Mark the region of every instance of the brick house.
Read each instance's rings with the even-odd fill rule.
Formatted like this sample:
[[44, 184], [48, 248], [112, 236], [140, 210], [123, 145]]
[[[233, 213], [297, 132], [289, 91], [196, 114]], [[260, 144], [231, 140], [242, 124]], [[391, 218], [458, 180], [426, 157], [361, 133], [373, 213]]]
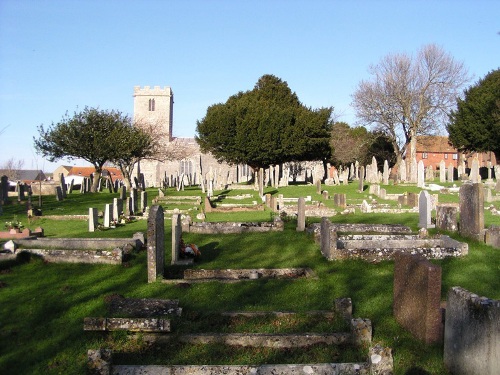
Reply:
[[437, 170], [441, 161], [444, 160], [447, 167], [451, 164], [456, 168], [463, 159], [467, 168], [470, 167], [473, 158], [477, 156], [480, 167], [487, 167], [490, 161], [492, 165], [496, 165], [496, 159], [493, 152], [487, 152], [479, 153], [475, 152], [467, 153], [461, 153], [450, 144], [447, 136], [419, 136], [417, 139], [416, 155], [417, 163], [421, 160], [423, 161], [425, 167], [432, 165], [433, 169]]

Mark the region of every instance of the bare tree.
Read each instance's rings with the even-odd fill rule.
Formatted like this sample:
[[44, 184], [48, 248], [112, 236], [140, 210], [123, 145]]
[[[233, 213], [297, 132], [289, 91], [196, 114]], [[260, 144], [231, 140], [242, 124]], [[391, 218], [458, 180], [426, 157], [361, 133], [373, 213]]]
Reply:
[[11, 158], [5, 162], [1, 169], [5, 170], [5, 175], [10, 179], [8, 180], [14, 181], [19, 180], [20, 175], [19, 171], [23, 169], [24, 164], [24, 160], [17, 160], [13, 157]]
[[361, 81], [353, 96], [353, 105], [360, 123], [367, 125], [374, 125], [375, 129], [386, 134], [392, 141], [398, 164], [409, 145], [410, 148], [409, 160], [416, 156], [416, 136], [436, 133], [444, 127], [448, 113], [456, 104], [456, 98], [460, 96], [463, 88], [470, 78], [463, 63], [455, 61], [453, 57], [436, 45], [431, 44], [423, 47], [415, 57], [404, 54], [395, 54], [384, 57], [378, 65], [370, 67], [370, 72], [373, 77], [370, 81]]

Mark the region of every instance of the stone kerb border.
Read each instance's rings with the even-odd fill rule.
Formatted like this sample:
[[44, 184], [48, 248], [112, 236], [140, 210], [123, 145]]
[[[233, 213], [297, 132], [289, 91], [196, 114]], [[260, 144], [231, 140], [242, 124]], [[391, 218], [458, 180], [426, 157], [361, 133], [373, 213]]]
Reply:
[[141, 248], [144, 243], [144, 239], [142, 233], [136, 233], [132, 239], [84, 238], [38, 238], [15, 240], [16, 246], [20, 246], [14, 252], [8, 253], [0, 253], [0, 260], [15, 259], [19, 253], [25, 252], [40, 256], [49, 262], [62, 263], [80, 263], [103, 264], [121, 264], [125, 254]]
[[235, 234], [251, 232], [259, 232], [284, 231], [284, 224], [279, 216], [275, 216], [273, 222], [193, 222], [188, 218], [183, 219], [182, 224], [182, 231], [188, 233], [215, 234]]
[[393, 366], [392, 349], [376, 345], [369, 348], [368, 358], [367, 362], [355, 363], [327, 363], [305, 364], [247, 365], [187, 365], [183, 366], [179, 365], [166, 366], [152, 365], [137, 366], [131, 365], [113, 365], [113, 352], [109, 349], [88, 350], [88, 373], [94, 375], [126, 375], [139, 373], [144, 374], [170, 374], [183, 375], [202, 374], [253, 375], [281, 374], [285, 375], [308, 374], [329, 374], [333, 375], [350, 374], [368, 375], [373, 374], [393, 374]]

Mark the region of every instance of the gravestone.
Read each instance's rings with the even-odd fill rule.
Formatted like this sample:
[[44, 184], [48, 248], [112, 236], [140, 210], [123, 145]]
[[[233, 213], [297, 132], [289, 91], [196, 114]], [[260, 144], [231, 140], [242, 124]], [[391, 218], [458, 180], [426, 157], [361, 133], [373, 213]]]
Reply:
[[74, 186], [74, 179], [72, 179], [69, 186], [68, 191], [69, 195], [70, 194], [73, 192]]
[[398, 196], [398, 204], [401, 206], [406, 206], [408, 204], [407, 195], [405, 194], [403, 194]]
[[144, 213], [148, 205], [147, 202], [147, 193], [146, 191], [142, 191], [141, 194], [140, 211], [140, 212]]
[[93, 232], [97, 229], [98, 225], [98, 209], [96, 208], [89, 208], [88, 221], [89, 219], [89, 232]]
[[453, 181], [454, 183], [454, 168], [453, 164], [450, 163], [448, 167], [447, 176], [447, 181], [452, 183]]
[[63, 199], [63, 195], [61, 186], [57, 186], [55, 187], [56, 199], [58, 201], [62, 201]]
[[472, 163], [470, 173], [470, 180], [473, 184], [478, 183], [480, 182], [479, 167], [479, 162], [477, 157], [474, 157], [472, 161]]
[[484, 187], [485, 192], [484, 193], [484, 200], [489, 203], [493, 202], [492, 190], [490, 188], [486, 187]]
[[406, 163], [404, 159], [402, 159], [399, 166], [399, 177], [401, 182], [406, 182], [407, 178], [407, 174], [406, 167], [407, 169]]
[[207, 194], [207, 196], [205, 196], [205, 200], [204, 204], [205, 208], [205, 213], [209, 213], [212, 212], [212, 207], [210, 199]]
[[426, 168], [425, 173], [425, 180], [428, 181], [433, 181], [434, 179], [434, 173], [432, 165], [430, 165]]
[[321, 194], [321, 188], [322, 188], [321, 184], [321, 180], [317, 179], [319, 180], [316, 180], [316, 192], [317, 194]]
[[261, 197], [263, 196], [264, 186], [264, 169], [262, 168], [259, 169], [258, 177], [258, 181], [259, 187], [258, 185], [259, 192], [259, 196]]
[[179, 214], [172, 214], [172, 249], [171, 247], [172, 254], [171, 265], [178, 264], [179, 260], [180, 245], [181, 241], [182, 233], [182, 226], [181, 219]]
[[126, 192], [126, 186], [121, 186], [121, 188], [119, 190], [119, 198], [123, 200], [124, 202], [127, 197]]
[[67, 186], [65, 182], [65, 178], [63, 173], [60, 173], [60, 184], [62, 191], [63, 198], [66, 198], [67, 196]]
[[296, 231], [301, 231], [301, 232], [305, 230], [305, 199], [301, 196], [298, 200], [298, 207], [297, 222], [297, 226]]
[[327, 217], [322, 217], [320, 229], [320, 233], [321, 233], [320, 237], [321, 249], [322, 254], [326, 259], [331, 260], [334, 258], [334, 253], [337, 248], [337, 235], [336, 231], [331, 230], [331, 224]]
[[438, 204], [436, 207], [436, 228], [442, 230], [453, 231], [451, 232], [457, 231], [458, 226], [457, 224], [458, 208], [456, 205], [448, 204]]
[[417, 187], [423, 188], [425, 185], [425, 169], [424, 164], [422, 160], [421, 159], [418, 163], [417, 168]]
[[132, 188], [130, 192], [130, 196], [132, 201], [132, 205], [134, 214], [138, 213], [138, 189], [136, 188]]
[[334, 196], [334, 205], [340, 208], [346, 208], [346, 194], [344, 193], [335, 193]]
[[389, 183], [389, 168], [388, 161], [386, 160], [384, 160], [383, 171], [383, 175], [382, 182], [384, 185], [388, 185]]
[[495, 248], [500, 248], [500, 227], [498, 226], [490, 226], [486, 232], [485, 238], [485, 242], [486, 244]]
[[162, 206], [158, 205], [153, 205], [149, 212], [147, 223], [147, 261], [148, 283], [155, 282], [159, 278], [163, 278], [165, 255], [164, 232], [164, 212]]
[[113, 198], [113, 216], [116, 220], [117, 219], [123, 214], [123, 200], [119, 198]]
[[393, 310], [396, 321], [413, 334], [413, 335], [427, 344], [442, 342], [443, 332], [442, 314], [440, 305], [441, 301], [441, 280], [442, 272], [441, 267], [433, 264], [423, 257], [404, 253], [399, 253], [395, 255], [394, 271], [394, 296]]
[[418, 194], [413, 192], [409, 192], [407, 196], [407, 203], [409, 206], [413, 208], [418, 206]]
[[481, 183], [465, 183], [459, 188], [460, 214], [460, 233], [462, 236], [472, 238], [480, 241], [484, 241], [484, 191]]
[[446, 182], [446, 170], [445, 161], [443, 160], [441, 160], [439, 165], [440, 179], [440, 183], [442, 183]]
[[430, 194], [426, 190], [420, 191], [419, 198], [419, 228], [433, 228], [434, 226], [431, 222], [431, 212], [432, 206]]
[[411, 159], [410, 166], [410, 183], [417, 183], [417, 161], [415, 157]]
[[105, 204], [104, 216], [103, 225], [104, 227], [109, 228], [113, 219], [113, 211], [112, 204]]
[[361, 166], [360, 169], [359, 179], [358, 186], [358, 190], [359, 192], [363, 192], [364, 188], [364, 179], [365, 171], [364, 166]]

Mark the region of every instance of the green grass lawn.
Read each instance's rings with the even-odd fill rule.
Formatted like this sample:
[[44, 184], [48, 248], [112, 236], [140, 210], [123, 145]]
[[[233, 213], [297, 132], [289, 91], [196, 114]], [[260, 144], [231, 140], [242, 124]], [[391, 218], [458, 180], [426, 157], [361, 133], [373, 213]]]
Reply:
[[[124, 265], [51, 264], [35, 257], [20, 257], [15, 261], [0, 261], [0, 373], [33, 374], [80, 374], [86, 371], [87, 349], [103, 347], [111, 348], [118, 353], [117, 363], [186, 364], [238, 364], [332, 362], [365, 360], [366, 351], [353, 348], [326, 348], [322, 346], [296, 350], [247, 349], [229, 348], [219, 344], [200, 346], [174, 343], [164, 348], [152, 350], [139, 340], [132, 342], [122, 333], [103, 334], [83, 331], [83, 318], [91, 316], [108, 316], [106, 297], [117, 293], [129, 298], [154, 298], [179, 299], [184, 314], [173, 322], [174, 332], [299, 332], [343, 329], [341, 321], [310, 321], [300, 314], [295, 320], [283, 323], [269, 318], [229, 321], [218, 317], [218, 313], [231, 310], [258, 311], [289, 310], [303, 313], [312, 310], [330, 310], [336, 297], [352, 297], [355, 317], [370, 318], [374, 328], [373, 341], [393, 348], [395, 374], [446, 374], [443, 364], [443, 351], [441, 345], [427, 346], [416, 340], [396, 323], [392, 314], [393, 292], [393, 262], [369, 263], [357, 260], [329, 262], [321, 256], [319, 248], [308, 234], [295, 232], [296, 223], [292, 220], [285, 223], [285, 231], [259, 234], [223, 235], [184, 234], [185, 241], [197, 243], [203, 255], [194, 268], [253, 268], [310, 267], [318, 277], [313, 279], [279, 280], [264, 280], [227, 284], [211, 282], [183, 287], [173, 284], [147, 283], [146, 256], [145, 250], [135, 254]], [[47, 237], [130, 237], [137, 231], [146, 231], [146, 220], [141, 220], [110, 230], [88, 233], [86, 220], [46, 218], [50, 215], [87, 215], [89, 206], [101, 209], [119, 195], [107, 193], [81, 195], [75, 192], [62, 202], [57, 202], [53, 196], [43, 197], [43, 216], [27, 222], [25, 205], [3, 206], [2, 223], [15, 217], [31, 228], [43, 226]], [[500, 300], [500, 251], [473, 241], [469, 241], [469, 256], [432, 262], [442, 266], [442, 297], [444, 301], [449, 288], [459, 285], [479, 295]], [[331, 216], [331, 222], [406, 224], [416, 230], [419, 214], [355, 214]], [[273, 215], [269, 210], [253, 213], [207, 213], [208, 221], [270, 221]], [[325, 201], [311, 185], [298, 185], [278, 189], [266, 189], [268, 193], [294, 197], [310, 195], [315, 200], [333, 207], [332, 199]], [[357, 193], [357, 182], [345, 186], [323, 186], [332, 197], [334, 193], [347, 193], [348, 203], [369, 198], [368, 192]], [[178, 274], [182, 267], [170, 266], [170, 220], [165, 220], [166, 274]], [[414, 191], [415, 187], [392, 185], [386, 188], [390, 194]], [[200, 190], [190, 188], [181, 193], [169, 188], [167, 195], [202, 195]], [[500, 224], [499, 217], [485, 212], [486, 226]], [[257, 194], [250, 190], [215, 192], [217, 195]], [[458, 195], [440, 193], [439, 200], [458, 202]], [[148, 193], [150, 200], [156, 196], [158, 190], [150, 189]]]

